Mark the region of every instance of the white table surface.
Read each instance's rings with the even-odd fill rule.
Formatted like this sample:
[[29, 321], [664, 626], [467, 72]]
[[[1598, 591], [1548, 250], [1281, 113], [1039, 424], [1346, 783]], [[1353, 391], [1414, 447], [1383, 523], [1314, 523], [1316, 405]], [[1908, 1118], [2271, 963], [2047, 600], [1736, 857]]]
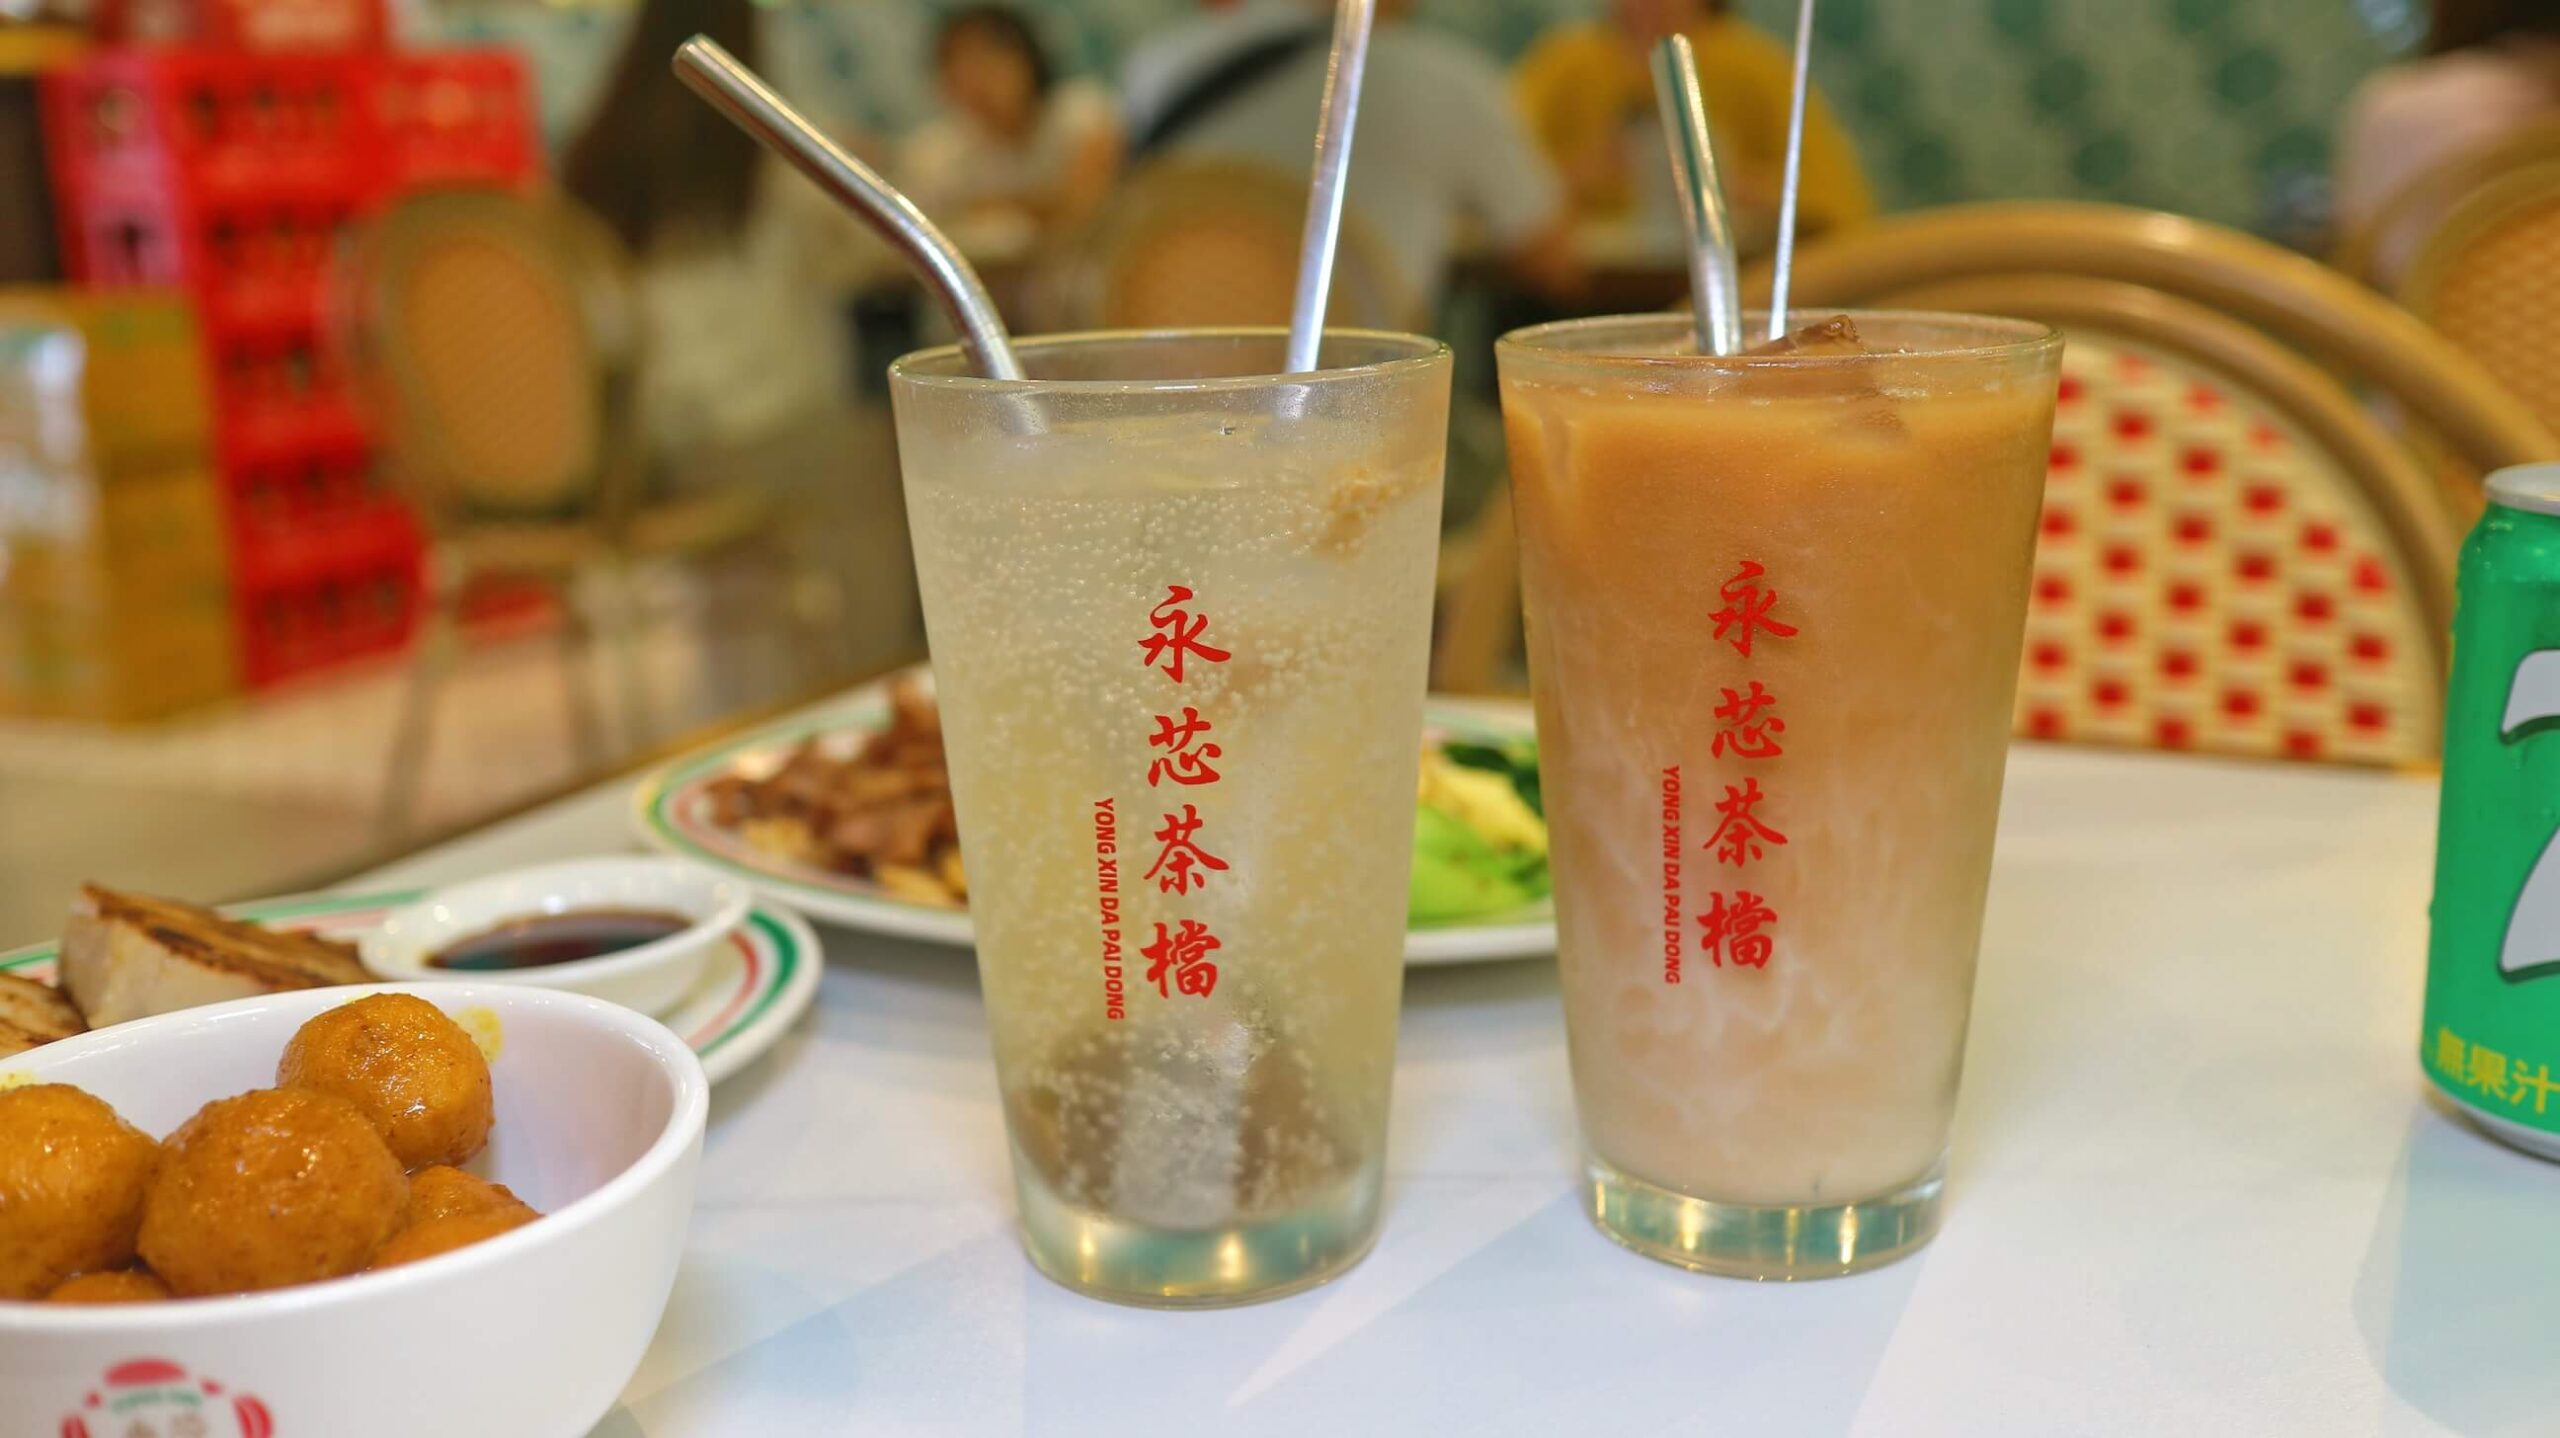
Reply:
[[[1033, 1272], [1014, 1244], [999, 1112], [968, 955], [833, 931], [817, 1008], [770, 1056], [717, 1091], [690, 1250], [656, 1346], [596, 1438], [854, 1434], [1586, 1434], [1613, 1428], [1748, 1434], [2552, 1434], [2560, 1427], [2560, 1170], [2481, 1139], [2428, 1104], [2414, 1058], [2436, 789], [2422, 778], [2031, 747], [2013, 754], [1944, 1232], [1918, 1257], [1860, 1277], [1784, 1287], [1693, 1276], [1621, 1252], [1590, 1229], [1575, 1200], [1576, 1145], [1556, 987], [1547, 961], [1414, 972], [1407, 982], [1383, 1240], [1372, 1257], [1329, 1287], [1260, 1307], [1176, 1316], [1077, 1299]], [[366, 883], [434, 882], [537, 859], [627, 847], [623, 786], [573, 798], [369, 876]]]

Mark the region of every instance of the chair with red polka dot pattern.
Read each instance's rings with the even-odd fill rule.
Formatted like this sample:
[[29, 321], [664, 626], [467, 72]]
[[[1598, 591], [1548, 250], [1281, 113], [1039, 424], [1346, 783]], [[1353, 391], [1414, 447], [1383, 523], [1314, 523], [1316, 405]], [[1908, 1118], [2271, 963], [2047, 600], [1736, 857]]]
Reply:
[[2380, 286], [2487, 368], [2549, 424], [2560, 427], [2560, 119], [2500, 139], [2423, 174], [2384, 205], [2374, 222], [2342, 250], [2339, 263]]
[[2436, 745], [2438, 607], [2415, 593], [2418, 568], [2344, 466], [2262, 396], [2175, 353], [2078, 326], [2067, 341], [2029, 619], [2017, 719], [2024, 734], [2232, 753], [2387, 762], [2424, 758]]
[[2454, 551], [2465, 519], [2406, 441], [2383, 429], [2348, 386], [2378, 390], [2478, 468], [2560, 455], [2560, 442], [2441, 337], [2343, 276], [2259, 241], [2180, 218], [2100, 206], [1997, 204], [1906, 216], [1807, 250], [1793, 280], [1797, 307], [1934, 308], [2015, 314], [2056, 324], [2067, 339], [2022, 666], [2017, 726], [2027, 736], [2295, 759], [2374, 763], [2423, 762], [2436, 754]]

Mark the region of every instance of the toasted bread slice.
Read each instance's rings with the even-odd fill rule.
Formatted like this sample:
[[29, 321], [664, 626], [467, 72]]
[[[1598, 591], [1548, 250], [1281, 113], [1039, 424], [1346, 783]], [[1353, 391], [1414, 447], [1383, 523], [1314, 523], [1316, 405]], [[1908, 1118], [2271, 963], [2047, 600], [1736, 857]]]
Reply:
[[278, 991], [372, 981], [352, 945], [227, 918], [205, 908], [86, 885], [73, 905], [61, 950], [60, 975], [63, 988], [93, 1028], [192, 1007]]
[[13, 975], [0, 974], [0, 1059], [85, 1031], [87, 1026], [71, 1000], [49, 985]]

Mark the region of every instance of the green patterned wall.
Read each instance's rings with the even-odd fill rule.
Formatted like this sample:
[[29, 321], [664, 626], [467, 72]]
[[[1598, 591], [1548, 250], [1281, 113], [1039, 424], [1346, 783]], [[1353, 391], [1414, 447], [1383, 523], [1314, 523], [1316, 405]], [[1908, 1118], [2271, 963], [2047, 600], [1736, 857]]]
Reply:
[[[1847, 0], [1823, 0], [1817, 13], [1816, 75], [1855, 134], [1887, 203], [1900, 207], [2012, 196], [2085, 198], [2172, 209], [2297, 240], [2313, 240], [2325, 219], [2330, 136], [2347, 95], [2364, 75], [2409, 43], [2418, 22], [2399, 0]], [[1743, 11], [1772, 28], [1792, 27], [1790, 0], [1745, 0]]]
[[[2410, 44], [2419, 25], [2417, 0], [1820, 0], [1815, 73], [1853, 133], [1887, 203], [1898, 207], [2015, 196], [2101, 199], [2178, 210], [2302, 243], [2317, 242], [2325, 219], [2329, 136], [2342, 103], [2359, 78]], [[884, 131], [910, 124], [932, 103], [920, 52], [942, 0], [779, 0], [773, 11], [815, 86], [834, 86], [833, 110]], [[460, 39], [506, 39], [535, 53], [555, 135], [572, 126], [619, 29], [613, 7], [487, 0], [442, 9], [442, 29]], [[1105, 72], [1138, 36], [1190, 10], [1190, 0], [1027, 0], [1070, 67]], [[1596, 12], [1601, 0], [1422, 0], [1422, 17], [1509, 58], [1550, 24]], [[1782, 36], [1792, 30], [1795, 0], [1739, 0], [1742, 13]]]

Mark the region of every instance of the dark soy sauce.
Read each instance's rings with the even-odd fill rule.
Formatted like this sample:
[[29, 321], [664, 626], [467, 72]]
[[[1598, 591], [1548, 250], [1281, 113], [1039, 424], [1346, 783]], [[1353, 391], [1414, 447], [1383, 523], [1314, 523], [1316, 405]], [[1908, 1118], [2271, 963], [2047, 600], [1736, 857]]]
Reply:
[[460, 971], [503, 971], [555, 965], [623, 951], [662, 939], [691, 926], [689, 918], [661, 911], [630, 909], [586, 909], [520, 918], [445, 946], [427, 959], [430, 966]]

